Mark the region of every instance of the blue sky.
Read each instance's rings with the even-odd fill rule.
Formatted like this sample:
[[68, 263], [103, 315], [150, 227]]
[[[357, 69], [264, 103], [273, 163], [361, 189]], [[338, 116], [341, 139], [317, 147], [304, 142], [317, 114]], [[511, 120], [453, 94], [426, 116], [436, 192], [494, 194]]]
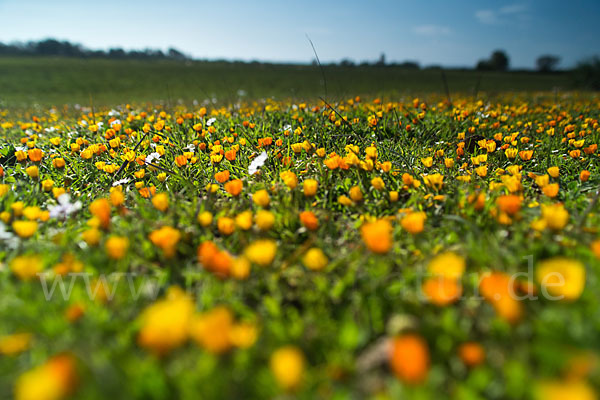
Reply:
[[307, 0], [203, 1], [181, 0], [164, 1], [112, 0], [95, 1], [75, 0], [0, 0], [0, 42], [36, 40], [49, 37], [80, 43], [89, 48], [122, 47], [126, 49], [153, 47], [164, 49], [173, 46], [197, 58], [213, 58], [297, 62], [310, 62], [314, 56], [306, 35], [312, 39], [322, 62], [338, 61], [345, 57], [358, 62], [365, 60], [374, 61], [384, 52], [388, 61], [416, 60], [423, 65], [472, 66], [480, 59], [488, 56], [495, 49], [504, 49], [509, 55], [512, 67], [532, 68], [538, 55], [549, 53], [562, 56], [561, 67], [570, 67], [582, 58], [600, 54], [600, 0], [573, 0], [569, 2], [552, 0], [494, 1], [485, 0], [453, 1], [446, 0], [412, 1], [326, 1]]

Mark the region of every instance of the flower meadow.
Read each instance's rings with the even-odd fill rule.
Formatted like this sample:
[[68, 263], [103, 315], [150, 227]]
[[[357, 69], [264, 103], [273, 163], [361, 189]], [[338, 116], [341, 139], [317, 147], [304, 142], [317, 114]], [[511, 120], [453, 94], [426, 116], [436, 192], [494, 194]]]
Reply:
[[125, 105], [102, 109], [74, 107], [0, 111], [0, 397], [20, 400], [257, 398], [596, 399], [600, 385], [600, 305], [599, 126], [600, 100], [593, 95], [504, 94], [485, 100], [471, 98], [390, 100], [351, 98], [330, 103], [323, 100], [307, 103], [267, 100], [211, 107]]

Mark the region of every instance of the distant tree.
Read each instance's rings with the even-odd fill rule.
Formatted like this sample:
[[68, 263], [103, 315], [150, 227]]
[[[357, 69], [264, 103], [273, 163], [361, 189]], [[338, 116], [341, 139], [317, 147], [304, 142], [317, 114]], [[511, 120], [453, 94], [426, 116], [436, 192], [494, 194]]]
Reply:
[[118, 59], [125, 58], [126, 54], [124, 50], [121, 48], [111, 48], [108, 53], [108, 57]]
[[167, 56], [170, 58], [178, 60], [184, 60], [188, 58], [185, 54], [176, 49], [171, 47], [171, 48], [168, 49]]
[[345, 58], [340, 61], [339, 65], [345, 67], [354, 67], [355, 65], [354, 61], [353, 61], [349, 59]]
[[381, 53], [380, 57], [376, 63], [377, 66], [385, 66], [386, 64], [386, 58], [385, 53]]
[[420, 66], [418, 62], [412, 61], [406, 61], [397, 65], [400, 66], [398, 67], [405, 69], [410, 69], [419, 70], [420, 68]]
[[485, 70], [506, 71], [509, 66], [509, 58], [503, 50], [495, 50], [492, 54], [490, 58], [486, 60], [481, 60], [476, 64], [476, 69], [481, 70]]
[[592, 58], [585, 60], [579, 62], [576, 67], [572, 72], [575, 84], [580, 87], [588, 89], [596, 90], [600, 90], [600, 58], [597, 56]]
[[549, 55], [542, 55], [538, 57], [536, 61], [537, 69], [541, 72], [549, 72], [553, 71], [557, 67], [560, 62], [560, 56]]

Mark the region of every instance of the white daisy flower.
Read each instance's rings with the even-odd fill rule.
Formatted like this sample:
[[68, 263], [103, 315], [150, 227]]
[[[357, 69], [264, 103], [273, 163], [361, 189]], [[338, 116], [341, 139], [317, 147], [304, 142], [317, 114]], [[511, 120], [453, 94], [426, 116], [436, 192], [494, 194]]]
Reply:
[[266, 161], [268, 157], [267, 153], [268, 152], [264, 151], [262, 153], [253, 160], [249, 166], [248, 171], [249, 174], [252, 175], [256, 173], [260, 167], [262, 167]]
[[50, 214], [50, 218], [58, 218], [65, 219], [74, 213], [80, 210], [82, 206], [82, 202], [78, 201], [71, 203], [69, 194], [65, 193], [58, 197], [58, 205], [48, 207]]
[[158, 152], [154, 152], [150, 154], [145, 158], [145, 163], [150, 164], [148, 163], [152, 163], [155, 160], [159, 159], [161, 156]]

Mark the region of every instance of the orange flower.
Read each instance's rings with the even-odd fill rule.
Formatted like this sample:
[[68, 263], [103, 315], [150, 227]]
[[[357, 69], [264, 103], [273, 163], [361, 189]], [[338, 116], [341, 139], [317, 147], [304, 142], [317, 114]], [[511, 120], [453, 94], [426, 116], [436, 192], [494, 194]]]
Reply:
[[229, 309], [223, 306], [219, 306], [212, 310], [199, 315], [193, 318], [190, 325], [190, 335], [192, 339], [206, 350], [212, 353], [218, 354], [226, 351], [231, 348], [232, 344], [230, 338], [231, 331], [233, 327], [233, 317]]
[[558, 183], [553, 183], [547, 185], [543, 187], [542, 192], [547, 196], [552, 198], [556, 197], [559, 191], [559, 187]]
[[519, 196], [513, 195], [505, 195], [499, 197], [496, 202], [501, 212], [505, 213], [509, 215], [515, 215], [520, 211], [522, 200]]
[[462, 286], [454, 279], [439, 276], [437, 277], [429, 278], [423, 283], [422, 288], [423, 292], [430, 302], [438, 306], [445, 306], [458, 300], [462, 293]]
[[423, 338], [415, 334], [405, 334], [392, 340], [392, 348], [389, 362], [392, 369], [397, 378], [406, 383], [411, 384], [417, 384], [421, 383], [426, 379], [429, 369], [429, 351], [426, 343]]
[[591, 174], [590, 173], [588, 170], [582, 170], [580, 174], [580, 179], [582, 182], [586, 182], [589, 178]]
[[313, 212], [309, 211], [304, 211], [300, 213], [300, 220], [303, 226], [307, 228], [307, 229], [311, 231], [315, 231], [319, 226], [319, 222], [317, 218]]
[[479, 343], [475, 342], [466, 342], [461, 345], [458, 350], [459, 356], [465, 365], [469, 367], [473, 367], [478, 365], [485, 361], [485, 351], [483, 347]]
[[55, 356], [50, 359], [43, 364], [32, 369], [20, 375], [15, 384], [14, 395], [16, 400], [45, 399], [59, 400], [68, 396], [76, 389], [78, 379], [76, 369], [75, 361], [72, 356], [64, 354]]
[[524, 161], [526, 161], [531, 160], [531, 159], [533, 155], [533, 150], [523, 150], [518, 153], [520, 158]]
[[149, 238], [154, 245], [162, 249], [164, 253], [165, 257], [170, 258], [174, 256], [176, 251], [176, 246], [181, 237], [181, 233], [176, 229], [169, 226], [164, 226], [150, 233]]
[[99, 220], [102, 227], [106, 229], [110, 224], [110, 217], [111, 210], [109, 201], [105, 198], [101, 198], [96, 200], [91, 203], [89, 207], [91, 214], [95, 216]]
[[206, 241], [201, 243], [197, 250], [198, 261], [203, 265], [206, 270], [211, 271], [220, 277], [225, 277], [229, 275], [234, 260], [228, 252], [219, 250], [219, 249], [212, 241]]
[[479, 288], [482, 295], [494, 308], [498, 314], [509, 322], [514, 323], [518, 321], [521, 317], [523, 312], [521, 303], [515, 297], [516, 290], [515, 283], [517, 281], [511, 280], [510, 276], [501, 272], [493, 272], [484, 276], [479, 283]]
[[407, 231], [412, 234], [418, 234], [424, 230], [424, 224], [427, 217], [424, 212], [411, 212], [402, 218], [401, 222], [401, 226]]
[[229, 180], [230, 176], [230, 172], [227, 170], [216, 173], [214, 176], [216, 181], [220, 183], [223, 183]]
[[233, 196], [238, 196], [241, 192], [243, 188], [243, 183], [240, 179], [235, 179], [225, 183], [224, 187], [227, 192]]
[[169, 206], [169, 198], [167, 194], [165, 193], [159, 193], [152, 197], [152, 203], [154, 207], [158, 210], [163, 212], [167, 210]]
[[361, 230], [361, 235], [364, 242], [368, 249], [375, 253], [382, 254], [388, 253], [393, 244], [392, 237], [392, 227], [390, 223], [387, 219], [381, 219], [374, 222], [367, 222], [362, 225]]
[[43, 156], [43, 152], [41, 149], [35, 148], [33, 149], [28, 150], [28, 155], [30, 160], [34, 162], [40, 162]]
[[127, 237], [112, 236], [106, 241], [105, 246], [106, 250], [110, 258], [117, 260], [123, 258], [126, 254], [129, 247], [129, 241]]
[[225, 152], [225, 158], [230, 161], [234, 161], [236, 158], [237, 153], [235, 149], [232, 149]]
[[188, 161], [186, 156], [184, 155], [180, 155], [175, 158], [175, 162], [178, 167], [182, 167], [186, 165]]
[[600, 239], [593, 241], [590, 247], [596, 258], [600, 259]]

